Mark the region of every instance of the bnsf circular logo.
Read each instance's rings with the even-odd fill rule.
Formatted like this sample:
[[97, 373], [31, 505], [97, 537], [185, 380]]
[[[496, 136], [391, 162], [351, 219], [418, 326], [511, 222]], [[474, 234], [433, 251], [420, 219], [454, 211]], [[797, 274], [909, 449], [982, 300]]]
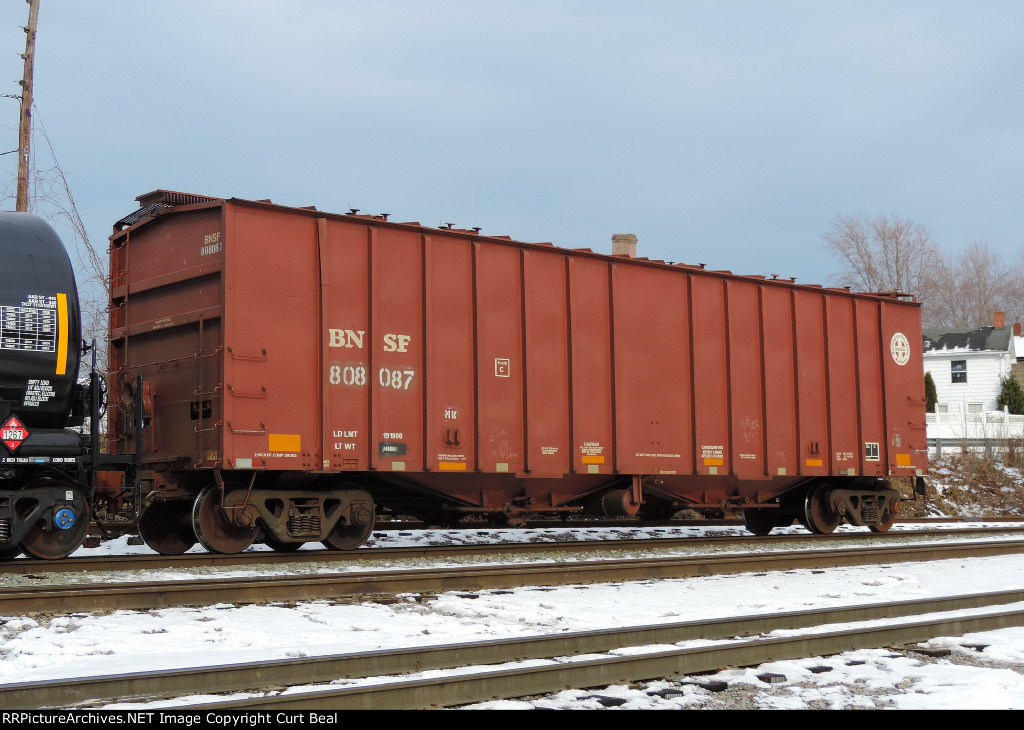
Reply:
[[902, 366], [908, 363], [910, 356], [910, 344], [908, 339], [902, 332], [896, 332], [891, 339], [890, 346], [891, 355], [896, 364]]

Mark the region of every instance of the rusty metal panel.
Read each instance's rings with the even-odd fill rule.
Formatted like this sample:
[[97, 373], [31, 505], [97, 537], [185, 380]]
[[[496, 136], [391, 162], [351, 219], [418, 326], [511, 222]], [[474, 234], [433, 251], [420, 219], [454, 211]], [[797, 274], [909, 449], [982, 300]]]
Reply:
[[728, 337], [727, 303], [725, 293], [725, 279], [715, 276], [694, 274], [690, 279], [691, 286], [692, 352], [693, 404], [687, 408], [692, 411], [695, 428], [695, 473], [709, 475], [727, 474], [733, 459], [729, 414]]
[[370, 333], [369, 266], [370, 228], [359, 222], [329, 219], [317, 224], [320, 235], [322, 331], [319, 338], [323, 359], [321, 375], [324, 417], [325, 471], [369, 470], [372, 452], [377, 445], [369, 431], [369, 396], [372, 379], [369, 342]]
[[918, 309], [896, 302], [889, 302], [882, 306], [881, 333], [884, 391], [886, 406], [886, 418], [887, 452], [885, 460], [890, 474], [896, 476], [914, 476], [927, 468], [927, 440], [924, 416], [924, 395], [923, 362], [920, 333], [920, 318]]
[[320, 390], [320, 295], [316, 221], [312, 217], [283, 215], [260, 207], [228, 205], [225, 238], [224, 399], [224, 457], [228, 467], [304, 470], [318, 469], [322, 462]]
[[426, 456], [428, 469], [444, 472], [473, 472], [476, 468], [475, 392], [476, 372], [474, 329], [473, 245], [467, 240], [433, 234], [427, 240], [424, 250], [426, 273], [426, 354], [425, 382], [426, 386]]
[[728, 326], [728, 371], [731, 432], [730, 436], [731, 472], [742, 478], [763, 478], [767, 472], [764, 447], [764, 360], [761, 334], [763, 327], [760, 302], [760, 285], [757, 281], [729, 280], [726, 285]]
[[798, 467], [802, 475], [827, 475], [829, 467], [829, 414], [825, 336], [824, 302], [820, 291], [795, 289], [794, 293], [797, 375], [798, 426], [800, 437], [798, 448]]
[[476, 356], [478, 379], [477, 439], [479, 444], [479, 467], [490, 473], [522, 473], [524, 456], [523, 365], [522, 264], [519, 250], [513, 246], [476, 242], [474, 287], [477, 294]]
[[370, 253], [371, 307], [367, 346], [371, 349], [371, 370], [367, 375], [371, 401], [370, 437], [375, 447], [371, 455], [371, 467], [384, 471], [422, 471], [425, 466], [424, 437], [424, 374], [423, 261], [424, 237], [420, 232], [401, 229], [372, 227]]
[[614, 415], [612, 382], [613, 364], [609, 263], [592, 258], [569, 257], [571, 317], [571, 334], [573, 466], [576, 472], [584, 474], [608, 474], [615, 470], [614, 455], [613, 419]]
[[883, 346], [881, 328], [881, 305], [878, 301], [858, 298], [856, 302], [856, 328], [855, 333], [857, 354], [855, 362], [857, 368], [860, 433], [858, 446], [860, 451], [860, 473], [873, 476], [885, 476], [887, 472], [884, 449], [886, 440], [885, 411], [882, 370]]
[[[148, 427], [141, 446], [147, 461], [184, 460], [190, 466], [219, 465], [222, 453], [217, 423], [221, 420], [221, 321], [223, 310], [223, 227], [220, 207], [195, 211], [188, 217], [164, 217], [111, 246], [110, 357], [110, 381], [114, 403], [110, 415], [111, 450], [121, 452], [133, 452], [136, 446], [131, 422], [134, 402], [143, 399]], [[134, 393], [135, 380], [140, 374], [146, 383], [144, 393]]]
[[526, 415], [526, 468], [531, 477], [559, 477], [571, 471], [570, 436], [568, 309], [568, 295], [566, 277], [566, 258], [563, 252], [523, 251], [524, 297], [524, 319]]
[[[693, 437], [690, 380], [690, 320], [687, 303], [688, 292], [687, 279], [673, 271], [617, 262], [612, 264], [616, 446], [617, 471], [634, 474], [686, 474], [692, 470]], [[725, 402], [723, 398], [720, 404], [723, 421]]]
[[830, 422], [830, 447], [827, 457], [830, 463], [830, 474], [854, 476], [859, 473], [860, 449], [859, 437], [861, 412], [856, 364], [858, 356], [855, 339], [854, 300], [847, 296], [825, 294], [827, 342], [828, 395]]
[[800, 457], [796, 391], [796, 344], [792, 288], [765, 284], [762, 288], [762, 336], [764, 344], [765, 438], [767, 454], [767, 473], [774, 477], [785, 477], [799, 473], [798, 461]]

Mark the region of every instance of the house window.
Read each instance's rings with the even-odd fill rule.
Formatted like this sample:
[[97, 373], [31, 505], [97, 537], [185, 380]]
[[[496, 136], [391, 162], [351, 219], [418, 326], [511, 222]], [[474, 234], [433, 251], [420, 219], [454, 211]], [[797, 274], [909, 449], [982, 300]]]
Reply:
[[960, 360], [958, 361], [951, 361], [951, 383], [967, 383], [967, 375], [966, 360]]
[[969, 403], [967, 413], [982, 413], [983, 404], [979, 403]]
[[948, 413], [948, 404], [936, 404], [936, 413]]

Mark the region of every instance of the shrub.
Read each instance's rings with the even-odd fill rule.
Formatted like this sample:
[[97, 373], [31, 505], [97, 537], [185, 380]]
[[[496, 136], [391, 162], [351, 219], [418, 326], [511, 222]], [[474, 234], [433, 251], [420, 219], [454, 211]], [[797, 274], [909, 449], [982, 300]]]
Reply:
[[929, 413], [934, 413], [937, 402], [937, 392], [935, 384], [930, 371], [925, 373], [924, 381], [925, 389], [926, 411]]
[[1016, 415], [1024, 414], [1024, 391], [1016, 380], [1011, 377], [1005, 377], [1002, 382], [1002, 388], [998, 400], [998, 404], [999, 408], [1008, 407], [1010, 413]]

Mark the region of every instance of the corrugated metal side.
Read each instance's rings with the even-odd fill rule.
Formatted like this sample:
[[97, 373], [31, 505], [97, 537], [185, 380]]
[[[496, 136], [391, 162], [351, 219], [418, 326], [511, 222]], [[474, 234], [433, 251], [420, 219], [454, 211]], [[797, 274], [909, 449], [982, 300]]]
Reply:
[[883, 462], [888, 465], [889, 474], [900, 476], [911, 476], [927, 466], [927, 438], [923, 412], [925, 408], [922, 351], [918, 334], [921, 330], [919, 309], [885, 302], [881, 307], [880, 328], [880, 341], [886, 417], [886, 441]]
[[[727, 428], [724, 418], [726, 400], [723, 371], [713, 372], [701, 366], [701, 357], [718, 356], [714, 344], [725, 340], [721, 309], [715, 311], [700, 323], [708, 331], [695, 334], [702, 345], [693, 351], [694, 361], [692, 365], [689, 335], [691, 323], [687, 313], [688, 281], [672, 271], [637, 266], [624, 261], [611, 261], [610, 266], [610, 290], [613, 315], [613, 341], [615, 384], [615, 443], [616, 467], [620, 472], [640, 474], [687, 474], [693, 471], [694, 420], [692, 403], [697, 407], [696, 430], [698, 443], [705, 439], [721, 444]], [[696, 376], [696, 383], [691, 382], [690, 372]], [[712, 284], [721, 291], [721, 281]], [[702, 302], [713, 301], [709, 295]]]
[[617, 467], [613, 445], [617, 424], [615, 420], [615, 366], [611, 313], [611, 279], [608, 266], [604, 261], [580, 257], [568, 257], [569, 298], [570, 306], [571, 356], [569, 360], [572, 422], [571, 467], [573, 471], [584, 474], [607, 474]]
[[[114, 236], [111, 245], [110, 333], [109, 368], [111, 450], [128, 454], [136, 449], [131, 421], [135, 401], [144, 400], [147, 432], [142, 448], [150, 461], [175, 461], [195, 465], [219, 465], [221, 456], [219, 423], [222, 409], [223, 279], [225, 239], [220, 205], [151, 220], [144, 226]], [[135, 380], [141, 374], [147, 386], [142, 394], [135, 391]]]
[[[451, 488], [470, 499], [474, 485], [456, 476], [478, 472], [536, 477], [626, 474], [665, 475], [665, 490], [693, 489], [670, 475], [733, 475], [749, 481], [819, 475], [910, 474], [926, 467], [918, 306], [762, 279], [484, 238], [468, 234], [242, 201], [228, 203], [165, 215], [125, 233], [114, 250], [113, 351], [118, 374], [142, 372], [155, 390], [156, 451], [209, 466], [222, 449], [225, 467], [312, 471], [436, 472], [452, 475]], [[202, 248], [219, 231], [221, 248]], [[189, 360], [198, 351], [210, 366]]]
[[532, 476], [560, 476], [570, 471], [572, 450], [570, 442], [571, 416], [571, 403], [569, 371], [570, 354], [568, 309], [570, 305], [566, 269], [567, 259], [560, 252], [523, 251], [521, 261], [525, 364], [525, 410], [526, 436], [524, 449], [526, 456], [525, 467]]
[[224, 457], [228, 466], [260, 466], [270, 469], [307, 470], [321, 468], [320, 315], [320, 269], [315, 218], [283, 214], [270, 208], [242, 208], [229, 204], [225, 208], [224, 410], [223, 417]]
[[728, 345], [729, 357], [728, 361], [730, 412], [730, 471], [744, 478], [762, 477], [768, 473], [765, 444], [765, 419], [764, 342], [761, 335], [764, 328], [761, 300], [761, 287], [757, 282], [734, 280], [726, 283], [729, 336]]

